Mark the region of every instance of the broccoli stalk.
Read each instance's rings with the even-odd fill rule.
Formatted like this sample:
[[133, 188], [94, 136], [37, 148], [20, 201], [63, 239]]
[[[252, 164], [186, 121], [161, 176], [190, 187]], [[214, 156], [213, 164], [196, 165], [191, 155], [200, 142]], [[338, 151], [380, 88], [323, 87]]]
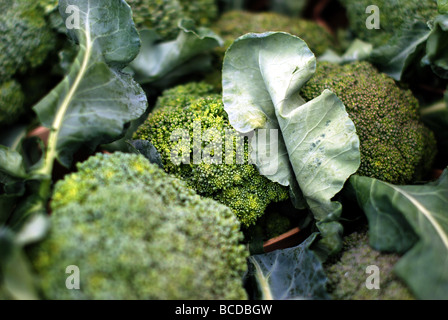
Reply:
[[[117, 299], [247, 299], [242, 280], [246, 267], [247, 250], [239, 243], [243, 239], [239, 223], [230, 209], [213, 200], [200, 197], [183, 182], [168, 175], [141, 155], [116, 153], [109, 155], [99, 154], [78, 165], [78, 172], [69, 175], [56, 184], [52, 204], [52, 229], [50, 234], [43, 242], [29, 249], [30, 260], [39, 277], [43, 296], [48, 299]], [[65, 268], [73, 264], [79, 268], [81, 276], [81, 290], [69, 290], [64, 286], [67, 276]]]
[[[212, 87], [202, 84], [183, 85], [168, 90], [159, 98], [157, 109], [152, 112], [144, 124], [139, 128], [134, 136], [135, 139], [150, 141], [161, 154], [165, 171], [186, 181], [188, 185], [201, 195], [212, 198], [230, 207], [238, 217], [243, 225], [247, 227], [255, 223], [258, 218], [263, 215], [268, 204], [288, 199], [289, 195], [288, 188], [273, 182], [261, 175], [253, 164], [248, 163], [249, 153], [249, 148], [240, 138], [239, 134], [233, 129], [224, 110], [221, 96], [217, 94], [201, 97], [196, 96], [198, 92], [212, 92]], [[195, 141], [200, 139], [204, 142], [203, 147], [212, 149], [211, 153], [217, 153], [215, 164], [205, 161], [195, 162], [193, 152], [204, 150], [196, 150], [189, 140], [186, 145], [181, 141], [172, 141], [172, 136], [178, 129], [187, 131], [188, 138]], [[171, 157], [172, 151], [183, 148], [182, 157], [190, 163], [180, 163]], [[222, 158], [214, 145], [217, 141], [221, 142]], [[244, 149], [242, 162], [238, 160], [237, 152]], [[230, 140], [233, 150], [225, 149]], [[228, 154], [232, 155], [232, 162], [228, 161]], [[187, 94], [190, 88], [193, 94]]]
[[355, 124], [360, 141], [361, 163], [358, 173], [360, 175], [372, 177], [395, 184], [406, 184], [424, 179], [431, 168], [437, 149], [433, 132], [424, 126], [419, 113], [419, 103], [410, 90], [403, 90], [398, 87], [392, 78], [378, 72], [373, 66], [366, 62], [357, 62], [342, 66], [326, 63], [320, 63], [313, 78], [303, 87], [301, 94], [307, 100], [315, 99], [324, 89], [330, 89], [342, 100], [350, 117]]

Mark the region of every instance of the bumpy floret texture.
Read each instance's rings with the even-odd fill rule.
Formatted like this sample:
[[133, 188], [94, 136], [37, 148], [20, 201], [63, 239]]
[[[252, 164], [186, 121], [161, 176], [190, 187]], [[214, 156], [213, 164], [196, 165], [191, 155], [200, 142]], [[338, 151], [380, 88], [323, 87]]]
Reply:
[[373, 66], [366, 62], [358, 62], [342, 66], [319, 62], [315, 75], [303, 88], [301, 94], [306, 100], [310, 100], [321, 94], [324, 89], [330, 89], [342, 100], [350, 117], [355, 124], [358, 135], [360, 139], [361, 165], [358, 174], [376, 178], [388, 182], [398, 184], [405, 184], [421, 180], [430, 169], [434, 160], [437, 148], [433, 132], [426, 128], [420, 118], [418, 100], [413, 96], [411, 91], [402, 89], [397, 86], [393, 79], [384, 74], [378, 72]]
[[133, 18], [138, 28], [144, 28], [155, 29], [160, 36], [167, 40], [174, 39], [179, 33], [178, 23], [180, 19], [185, 18], [193, 19], [199, 26], [208, 26], [217, 17], [218, 9], [215, 0], [196, 0], [192, 1], [188, 0], [127, 0], [133, 11]]
[[13, 80], [0, 84], [0, 124], [11, 124], [16, 121], [18, 117], [24, 113], [24, 102], [25, 98], [21, 87], [19, 83]]
[[[186, 186], [184, 182], [170, 176], [140, 155], [116, 153], [111, 155], [97, 154], [78, 166], [78, 171], [56, 184], [52, 205], [52, 227], [49, 237], [29, 252], [32, 263], [40, 279], [43, 296], [48, 299], [112, 299], [116, 300], [131, 299], [246, 299], [246, 294], [241, 281], [246, 268], [247, 251], [240, 243], [242, 236], [239, 223], [230, 209], [211, 199], [202, 198]], [[80, 269], [80, 290], [67, 290], [64, 284], [69, 275], [65, 273], [66, 266], [75, 265]]]
[[18, 72], [24, 72], [31, 68], [40, 66], [45, 60], [50, 51], [54, 49], [56, 44], [53, 32], [45, 19], [45, 13], [43, 8], [38, 2], [22, 0], [2, 0], [0, 7], [1, 14], [0, 19], [0, 79], [9, 79]]
[[223, 14], [213, 27], [214, 30], [226, 40], [228, 46], [237, 38], [247, 33], [253, 32], [258, 33], [270, 31], [283, 31], [300, 37], [307, 43], [309, 47], [316, 55], [320, 55], [324, 53], [326, 49], [335, 46], [332, 36], [322, 27], [313, 21], [288, 17], [274, 12], [265, 12], [255, 13], [243, 11], [230, 11]]
[[[366, 231], [357, 231], [347, 236], [344, 240], [343, 248], [339, 256], [334, 258], [325, 265], [325, 269], [328, 279], [327, 287], [329, 292], [334, 300], [415, 300], [414, 296], [402, 281], [393, 272], [394, 265], [398, 262], [400, 256], [396, 254], [391, 254], [381, 253], [371, 248], [368, 242], [368, 235]], [[380, 273], [379, 277], [380, 285], [380, 290], [374, 289], [369, 290], [366, 286], [366, 281], [369, 274], [366, 274], [366, 268], [372, 265], [378, 266]]]
[[190, 187], [197, 191], [201, 195], [212, 198], [230, 207], [238, 217], [244, 226], [248, 226], [254, 223], [264, 213], [268, 203], [286, 200], [289, 195], [287, 188], [271, 181], [261, 175], [253, 164], [249, 163], [249, 149], [248, 144], [233, 128], [230, 124], [220, 95], [213, 95], [197, 99], [187, 96], [185, 86], [175, 87], [180, 94], [180, 98], [174, 98], [174, 91], [169, 91], [169, 95], [161, 98], [166, 103], [150, 114], [149, 118], [137, 131], [134, 138], [150, 141], [160, 153], [166, 171], [186, 181]]
[[[415, 21], [420, 21], [425, 23], [433, 18], [438, 14], [437, 9], [437, 2], [433, 0], [408, 0], [404, 1], [398, 0], [341, 0], [346, 9], [348, 16], [350, 28], [354, 32], [355, 36], [376, 46], [384, 45], [393, 35], [400, 31], [410, 28]], [[380, 29], [368, 29], [366, 26], [366, 19], [373, 13], [366, 13], [366, 8], [371, 5], [378, 5], [379, 11]]]

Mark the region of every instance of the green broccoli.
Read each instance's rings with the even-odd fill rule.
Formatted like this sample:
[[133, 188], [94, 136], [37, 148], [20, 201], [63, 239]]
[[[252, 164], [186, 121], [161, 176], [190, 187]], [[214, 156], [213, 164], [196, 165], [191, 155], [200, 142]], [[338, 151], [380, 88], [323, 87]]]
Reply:
[[[211, 199], [201, 198], [182, 181], [168, 175], [141, 155], [115, 153], [109, 155], [99, 154], [78, 165], [78, 171], [67, 176], [56, 184], [52, 204], [52, 228], [49, 236], [41, 243], [27, 250], [34, 269], [39, 277], [42, 294], [46, 299], [91, 299], [95, 300], [110, 299], [171, 299], [247, 299], [243, 284], [243, 276], [246, 269], [247, 249], [239, 242], [243, 239], [239, 223], [230, 209]], [[80, 290], [67, 290], [65, 285], [68, 275], [64, 272], [69, 265], [76, 265], [80, 272]]]
[[0, 84], [0, 125], [10, 124], [17, 120], [25, 111], [24, 105], [25, 97], [20, 84], [13, 80], [11, 80], [4, 83]]
[[[150, 141], [161, 154], [165, 171], [186, 181], [188, 185], [201, 195], [212, 198], [230, 207], [238, 217], [244, 226], [250, 226], [264, 213], [268, 204], [288, 199], [289, 195], [288, 188], [282, 186], [269, 180], [260, 174], [253, 164], [248, 163], [249, 147], [241, 140], [239, 135], [230, 124], [226, 113], [224, 109], [221, 96], [216, 94], [195, 99], [196, 95], [188, 96], [187, 91], [188, 87], [205, 89], [206, 85], [182, 85], [168, 91], [159, 98], [159, 108], [151, 113], [143, 125], [139, 127], [134, 136], [135, 139]], [[200, 131], [203, 141], [209, 138], [210, 143], [208, 147], [213, 148], [209, 155], [214, 156], [216, 151], [219, 164], [203, 161], [195, 163], [189, 140], [182, 155], [183, 159], [193, 159], [189, 164], [185, 163], [179, 164], [171, 158], [171, 152], [185, 146], [182, 142], [171, 141], [172, 134], [177, 129], [188, 129], [190, 139], [194, 139], [195, 135]], [[226, 156], [226, 144], [230, 142], [234, 148], [227, 153], [232, 154], [232, 161], [229, 165]], [[219, 149], [214, 147], [214, 143], [220, 140], [222, 144], [222, 157], [219, 157]], [[240, 155], [244, 152], [244, 161], [237, 161], [237, 150], [243, 150]], [[216, 140], [206, 135], [214, 133], [210, 130], [215, 130]], [[178, 98], [174, 97], [177, 90]]]
[[[340, 2], [346, 7], [350, 28], [358, 39], [372, 43], [375, 47], [383, 45], [398, 31], [409, 28], [414, 21], [420, 21], [425, 23], [433, 18], [438, 14], [437, 7], [437, 2], [434, 0], [409, 0], [405, 1], [393, 0], [343, 0]], [[369, 16], [369, 13], [366, 13], [366, 8], [371, 5], [376, 5], [380, 10], [380, 29], [370, 29], [366, 28], [366, 20]]]
[[4, 80], [10, 79], [17, 73], [24, 73], [30, 68], [34, 68], [40, 66], [45, 60], [50, 52], [55, 48], [56, 42], [52, 29], [47, 23], [44, 10], [38, 2], [32, 2], [24, 0], [3, 0], [0, 4], [0, 10], [2, 14], [0, 17], [0, 52], [2, 53], [0, 57], [0, 78]]
[[[327, 288], [333, 299], [338, 300], [414, 300], [415, 298], [406, 286], [393, 272], [393, 267], [400, 257], [396, 254], [391, 254], [381, 253], [371, 248], [368, 243], [368, 236], [366, 230], [349, 234], [344, 240], [343, 248], [339, 256], [332, 259], [325, 264], [325, 269], [328, 279]], [[367, 289], [366, 282], [369, 275], [366, 271], [367, 267], [372, 265], [377, 266], [380, 272], [380, 289]]]
[[223, 14], [217, 22], [213, 26], [214, 31], [218, 34], [223, 37], [226, 42], [227, 46], [231, 44], [235, 39], [247, 33], [252, 32], [259, 33], [269, 31], [283, 31], [301, 37], [307, 43], [309, 47], [317, 56], [323, 54], [329, 48], [335, 48], [335, 43], [332, 35], [314, 21], [288, 17], [274, 12], [265, 12], [255, 13], [243, 11], [230, 11]]
[[310, 100], [321, 94], [324, 89], [330, 89], [342, 100], [350, 117], [355, 124], [360, 141], [361, 163], [358, 173], [360, 175], [372, 177], [394, 184], [405, 184], [424, 179], [431, 168], [437, 149], [433, 132], [424, 126], [419, 113], [419, 103], [410, 90], [404, 90], [398, 87], [392, 78], [377, 71], [373, 66], [366, 62], [358, 62], [341, 66], [323, 62], [318, 64], [315, 75], [303, 88], [301, 93], [305, 100]]
[[139, 29], [146, 28], [151, 29], [155, 29], [160, 36], [166, 40], [170, 40], [176, 38], [179, 32], [178, 23], [181, 18], [192, 18], [199, 26], [209, 26], [211, 22], [217, 18], [218, 10], [215, 0], [130, 0], [126, 2], [132, 7], [134, 21]]

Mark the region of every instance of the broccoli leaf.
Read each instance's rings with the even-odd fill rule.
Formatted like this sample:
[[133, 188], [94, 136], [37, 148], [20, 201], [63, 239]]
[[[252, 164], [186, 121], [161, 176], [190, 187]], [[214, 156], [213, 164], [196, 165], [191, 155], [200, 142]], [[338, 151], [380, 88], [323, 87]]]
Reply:
[[350, 178], [349, 182], [355, 191], [359, 203], [366, 213], [369, 223], [370, 244], [377, 250], [402, 252], [411, 247], [395, 266], [395, 271], [408, 285], [417, 297], [423, 299], [445, 299], [448, 295], [448, 222], [446, 209], [448, 205], [448, 168], [438, 180], [424, 185], [399, 186], [386, 183], [372, 178], [357, 176]]
[[434, 25], [426, 44], [426, 56], [422, 59], [423, 63], [430, 65], [434, 73], [440, 77], [448, 80], [448, 15], [440, 15], [434, 20], [433, 25]]
[[[143, 84], [162, 82], [167, 77], [173, 74], [177, 77], [196, 71], [198, 68], [202, 70], [204, 66], [204, 57], [199, 61], [195, 61], [194, 58], [214, 48], [222, 45], [222, 39], [209, 29], [201, 27], [195, 28], [193, 19], [182, 19], [179, 23], [180, 32], [176, 40], [160, 43], [160, 38], [154, 30], [142, 30], [140, 33], [142, 41], [142, 49], [140, 53], [130, 66], [135, 74], [136, 81]], [[180, 70], [182, 72], [175, 72]]]
[[257, 295], [256, 293], [257, 298], [264, 300], [280, 300], [303, 299], [329, 299], [326, 289], [326, 285], [327, 279], [320, 261], [309, 247], [317, 237], [317, 233], [314, 233], [300, 245], [295, 247], [274, 251], [266, 254], [254, 255], [248, 258], [249, 266], [249, 271], [248, 276], [255, 278]]
[[130, 7], [122, 0], [113, 1], [61, 0], [58, 9], [66, 22], [73, 17], [66, 12], [79, 15], [79, 26], [68, 30], [69, 35], [79, 44], [79, 52], [68, 74], [59, 85], [34, 107], [42, 124], [51, 129], [44, 165], [36, 172], [45, 176], [50, 176], [54, 158], [58, 159], [60, 163], [67, 167], [71, 165], [73, 155], [79, 148], [84, 147], [94, 150], [99, 144], [111, 142], [123, 134], [125, 124], [141, 116], [147, 108], [147, 101], [145, 93], [129, 74], [123, 73], [122, 69], [128, 65], [138, 54], [140, 47], [140, 38], [132, 20]]
[[398, 81], [402, 80], [403, 75], [407, 67], [414, 62], [417, 57], [420, 56], [420, 52], [424, 49], [425, 44], [429, 36], [431, 31], [425, 22], [416, 22], [408, 28], [402, 30], [394, 35], [388, 42], [388, 43], [373, 50], [369, 59], [372, 63], [379, 67], [381, 71], [387, 74], [394, 79]]
[[323, 55], [319, 57], [319, 61], [324, 61], [332, 63], [341, 64], [349, 63], [353, 61], [361, 61], [367, 59], [370, 55], [373, 49], [373, 45], [369, 43], [363, 41], [359, 39], [355, 39], [351, 44], [344, 54], [341, 56], [334, 51], [329, 48]]
[[274, 160], [272, 150], [269, 158], [259, 156], [257, 152], [267, 147], [257, 143], [251, 156], [262, 174], [274, 181], [284, 185], [290, 185], [292, 180], [296, 180], [324, 238], [322, 243], [328, 249], [330, 254], [339, 251], [341, 244], [340, 234], [342, 229], [338, 222], [341, 212], [341, 203], [330, 201], [342, 188], [346, 180], [359, 168], [360, 162], [359, 141], [354, 124], [348, 115], [343, 104], [333, 92], [326, 90], [319, 97], [306, 103], [299, 95], [300, 88], [308, 81], [315, 71], [316, 59], [303, 40], [285, 33], [273, 32], [261, 34], [248, 34], [236, 40], [228, 50], [224, 59], [223, 76], [223, 101], [231, 124], [237, 131], [244, 132], [260, 129], [272, 129], [278, 133], [278, 151]]

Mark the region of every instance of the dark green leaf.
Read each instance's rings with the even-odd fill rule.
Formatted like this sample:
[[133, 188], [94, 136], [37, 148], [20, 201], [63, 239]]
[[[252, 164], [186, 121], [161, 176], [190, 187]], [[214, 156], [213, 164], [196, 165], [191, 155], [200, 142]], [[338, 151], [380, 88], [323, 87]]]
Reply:
[[413, 25], [396, 33], [388, 42], [388, 43], [373, 50], [369, 59], [374, 64], [382, 71], [398, 81], [401, 80], [406, 68], [412, 63], [416, 63], [416, 57], [424, 46], [431, 32], [431, 31], [427, 24], [420, 22], [415, 22]]
[[430, 65], [434, 73], [441, 77], [441, 78], [448, 79], [448, 15], [440, 15], [433, 21], [433, 29], [427, 41], [426, 46], [426, 55], [423, 59], [423, 62]]
[[[142, 30], [140, 34], [142, 41], [142, 49], [139, 55], [130, 65], [138, 82], [143, 84], [161, 81], [166, 81], [168, 75], [171, 79], [176, 72], [176, 77], [194, 71], [198, 67], [202, 70], [203, 64], [192, 59], [197, 56], [209, 51], [214, 48], [222, 45], [222, 40], [209, 29], [200, 27], [195, 29], [193, 20], [189, 19], [184, 19], [179, 22], [180, 32], [176, 40], [165, 42], [159, 42], [159, 37], [154, 30]], [[180, 74], [178, 69], [182, 69], [182, 74]]]
[[151, 163], [156, 164], [160, 167], [163, 168], [163, 166], [162, 159], [160, 154], [157, 150], [149, 141], [145, 140], [134, 140], [129, 142], [134, 149], [140, 154], [141, 154], [148, 159]]
[[425, 299], [446, 299], [448, 295], [448, 221], [447, 217], [448, 197], [448, 168], [437, 181], [423, 185], [397, 186], [367, 177], [353, 176], [349, 181], [356, 193], [359, 204], [364, 210], [369, 221], [370, 243], [374, 249], [401, 252], [408, 250], [395, 267], [395, 271], [407, 284], [418, 298]]
[[249, 276], [254, 277], [256, 281], [259, 293], [257, 298], [264, 300], [316, 299], [329, 299], [326, 289], [326, 285], [327, 279], [320, 261], [309, 247], [315, 240], [318, 234], [314, 233], [307, 240], [298, 246], [281, 250], [277, 250], [266, 254], [254, 255], [249, 258]]

